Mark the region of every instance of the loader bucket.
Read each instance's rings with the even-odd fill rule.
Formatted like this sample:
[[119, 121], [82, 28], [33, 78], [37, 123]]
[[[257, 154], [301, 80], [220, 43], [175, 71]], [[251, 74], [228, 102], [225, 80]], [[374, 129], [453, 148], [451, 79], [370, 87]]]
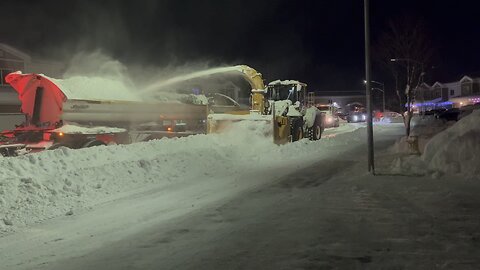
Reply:
[[288, 117], [276, 116], [275, 121], [271, 115], [262, 115], [254, 112], [247, 115], [221, 114], [212, 114], [208, 115], [207, 120], [207, 133], [222, 133], [227, 131], [232, 128], [235, 123], [246, 121], [262, 121], [269, 124], [273, 127], [265, 136], [272, 136], [273, 142], [277, 144], [284, 144], [290, 142], [290, 125]]
[[285, 144], [291, 141], [291, 139], [290, 132], [291, 134], [290, 125], [290, 120], [288, 117], [280, 116], [276, 116], [274, 121], [273, 124], [273, 131], [274, 143], [279, 144]]
[[251, 113], [249, 114], [228, 114], [209, 114], [207, 118], [207, 133], [221, 133], [231, 128], [232, 124], [243, 121], [258, 121], [271, 122], [273, 118], [269, 115], [263, 115]]

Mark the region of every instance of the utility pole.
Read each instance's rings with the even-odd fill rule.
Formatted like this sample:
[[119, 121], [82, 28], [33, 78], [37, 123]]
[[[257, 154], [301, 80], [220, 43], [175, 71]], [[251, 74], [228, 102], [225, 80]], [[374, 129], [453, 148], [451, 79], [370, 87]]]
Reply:
[[377, 90], [381, 92], [382, 92], [382, 101], [383, 99], [382, 104], [382, 112], [385, 112], [385, 93], [383, 89], [375, 87], [373, 87], [372, 90]]
[[383, 92], [382, 90], [383, 97], [382, 95], [383, 103], [383, 112], [385, 115], [386, 109], [385, 105], [386, 107], [385, 100], [385, 89], [383, 86]]
[[369, 0], [364, 0], [364, 17], [365, 39], [365, 63], [366, 93], [367, 115], [367, 134], [368, 156], [368, 171], [375, 175], [374, 156], [373, 133], [372, 113], [371, 90], [371, 67], [370, 44], [370, 39], [369, 16]]
[[[377, 84], [381, 86], [382, 88], [373, 87], [372, 90], [377, 90], [381, 92], [382, 92], [382, 97], [383, 101], [382, 105], [383, 111], [381, 112], [385, 112], [385, 87], [384, 83], [372, 80], [371, 81], [371, 82]], [[364, 80], [364, 84], [366, 84], [366, 80]]]

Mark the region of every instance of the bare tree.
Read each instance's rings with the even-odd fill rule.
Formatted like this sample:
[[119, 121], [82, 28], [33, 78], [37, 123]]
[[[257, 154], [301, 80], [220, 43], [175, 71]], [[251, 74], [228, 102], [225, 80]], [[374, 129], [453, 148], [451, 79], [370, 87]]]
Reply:
[[433, 54], [433, 49], [431, 45], [430, 40], [422, 20], [414, 20], [410, 17], [406, 17], [399, 20], [389, 22], [387, 30], [383, 33], [378, 41], [375, 45], [375, 54], [376, 58], [383, 66], [389, 70], [395, 79], [396, 88], [395, 88], [398, 99], [400, 112], [403, 117], [407, 136], [410, 136], [411, 122], [413, 111], [412, 105], [415, 100], [417, 90], [423, 81], [425, 72], [424, 68], [429, 62]]

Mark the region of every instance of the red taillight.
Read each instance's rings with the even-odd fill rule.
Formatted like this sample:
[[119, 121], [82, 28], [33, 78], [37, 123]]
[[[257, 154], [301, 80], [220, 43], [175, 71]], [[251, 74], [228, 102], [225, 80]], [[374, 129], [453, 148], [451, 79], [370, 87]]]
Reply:
[[43, 133], [43, 140], [45, 141], [49, 141], [51, 138], [51, 133]]

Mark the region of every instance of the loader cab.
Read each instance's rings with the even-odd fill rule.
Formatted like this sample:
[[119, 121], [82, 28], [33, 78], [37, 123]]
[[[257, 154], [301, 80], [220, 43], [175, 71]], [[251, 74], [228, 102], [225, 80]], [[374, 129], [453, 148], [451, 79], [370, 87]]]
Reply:
[[274, 81], [268, 85], [267, 90], [268, 99], [273, 101], [290, 100], [292, 104], [298, 101], [302, 104], [304, 103], [306, 96], [306, 84], [300, 82], [292, 81]]

